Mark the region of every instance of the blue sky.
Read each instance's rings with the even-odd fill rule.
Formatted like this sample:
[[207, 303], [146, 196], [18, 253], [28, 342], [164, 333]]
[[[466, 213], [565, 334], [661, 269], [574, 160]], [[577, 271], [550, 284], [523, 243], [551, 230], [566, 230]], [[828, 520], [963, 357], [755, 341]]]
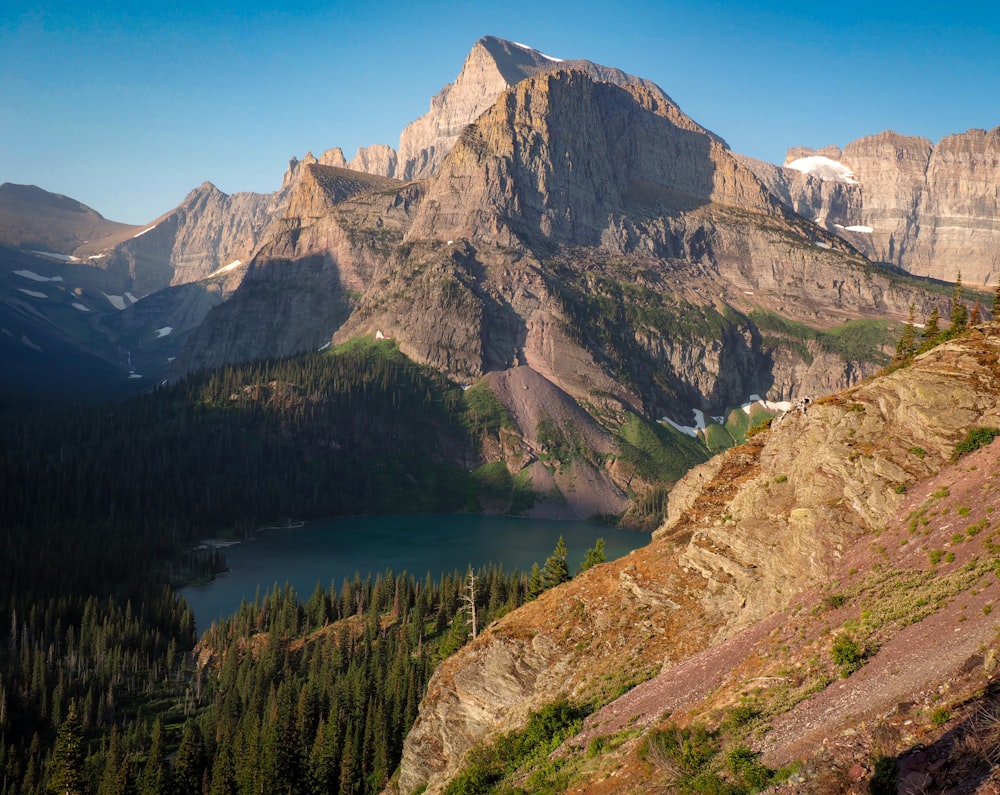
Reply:
[[29, 183], [76, 198], [115, 220], [143, 224], [177, 205], [189, 191], [207, 179], [226, 192], [276, 190], [289, 158], [341, 145], [349, 159], [358, 146], [378, 142], [396, 145], [404, 124], [426, 112], [431, 96], [456, 77], [466, 54], [479, 37], [490, 34], [525, 43], [559, 58], [587, 58], [654, 80], [695, 120], [722, 136], [738, 152], [780, 163], [788, 146], [840, 144], [887, 129], [937, 140], [950, 133], [1000, 125], [1000, 5], [895, 3], [826, 3], [642, 2], [623, 4], [578, 1], [446, 3], [256, 2], [95, 2], [6, 0], [0, 13], [0, 182]]

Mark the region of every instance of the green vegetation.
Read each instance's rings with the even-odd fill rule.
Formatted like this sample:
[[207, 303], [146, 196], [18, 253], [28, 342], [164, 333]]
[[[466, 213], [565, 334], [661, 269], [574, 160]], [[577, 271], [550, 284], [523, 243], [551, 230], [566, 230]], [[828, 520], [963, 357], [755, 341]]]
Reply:
[[953, 455], [953, 459], [956, 460], [963, 455], [974, 451], [991, 444], [996, 437], [1000, 435], [1000, 428], [976, 426], [967, 431], [966, 435], [960, 442], [956, 444]]
[[547, 705], [531, 715], [524, 729], [503, 735], [490, 745], [478, 747], [471, 752], [469, 765], [451, 781], [445, 790], [446, 795], [483, 795], [494, 792], [510, 792], [509, 788], [500, 786], [506, 778], [524, 766], [541, 763], [541, 768], [528, 778], [526, 789], [516, 791], [536, 793], [555, 793], [565, 790], [564, 782], [547, 780], [553, 774], [559, 774], [560, 762], [546, 758], [564, 739], [578, 731], [587, 712], [584, 708], [562, 700]]
[[708, 456], [704, 448], [693, 439], [669, 427], [649, 421], [629, 411], [620, 431], [620, 454], [623, 459], [636, 467], [637, 474], [648, 480], [675, 483], [688, 469], [707, 460]]
[[889, 322], [878, 320], [853, 320], [834, 328], [822, 331], [763, 310], [754, 310], [747, 315], [761, 332], [767, 344], [775, 345], [788, 344], [807, 362], [811, 363], [812, 359], [805, 344], [812, 341], [823, 351], [837, 355], [847, 361], [866, 362], [884, 366], [889, 360], [883, 349], [893, 342], [893, 333]]
[[[510, 498], [512, 510], [522, 509], [532, 498], [524, 481], [511, 482], [496, 466], [469, 473], [465, 462], [474, 458], [484, 438], [497, 435], [509, 420], [484, 384], [464, 392], [436, 373], [411, 363], [391, 343], [359, 338], [328, 353], [249, 363], [199, 374], [121, 403], [9, 413], [0, 426], [0, 523], [7, 531], [0, 538], [0, 553], [8, 564], [0, 585], [0, 600], [10, 593], [100, 593], [160, 578], [165, 560], [173, 558], [172, 578], [204, 579], [221, 565], [217, 554], [182, 552], [195, 539], [227, 532], [238, 537], [259, 526], [284, 520], [370, 512], [430, 512], [480, 510], [480, 499]], [[82, 558], [93, 563], [85, 568], [72, 563]]]
[[846, 678], [861, 668], [867, 655], [866, 649], [846, 633], [840, 633], [834, 641], [831, 651], [833, 662], [838, 667], [840, 676]]
[[[387, 571], [379, 576], [345, 580], [340, 588], [318, 586], [305, 603], [287, 586], [242, 605], [236, 614], [209, 629], [202, 641], [209, 665], [198, 670], [190, 653], [194, 642], [192, 613], [167, 589], [140, 604], [89, 598], [13, 599], [0, 610], [2, 637], [0, 794], [41, 795], [48, 786], [79, 793], [200, 792], [204, 780], [214, 792], [379, 792], [400, 759], [403, 738], [416, 716], [418, 704], [435, 665], [471, 637], [466, 615], [467, 580], [460, 572], [422, 581]], [[485, 624], [518, 607], [527, 597], [527, 577], [491, 566], [477, 573], [475, 599], [479, 619]]]
[[761, 791], [786, 778], [790, 770], [775, 771], [762, 764], [759, 753], [753, 750], [742, 741], [742, 729], [748, 721], [741, 723], [731, 717], [716, 731], [711, 731], [701, 724], [696, 723], [686, 727], [672, 725], [649, 732], [641, 751], [642, 758], [661, 772], [672, 787], [671, 791], [694, 794], [747, 795]]

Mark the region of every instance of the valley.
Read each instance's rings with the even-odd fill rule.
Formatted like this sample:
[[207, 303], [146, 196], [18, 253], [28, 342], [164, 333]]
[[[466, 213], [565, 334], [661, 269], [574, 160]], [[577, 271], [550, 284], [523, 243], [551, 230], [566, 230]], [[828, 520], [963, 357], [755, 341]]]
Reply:
[[[0, 554], [0, 795], [62, 791], [105, 795], [186, 793], [787, 792], [992, 791], [999, 779], [996, 678], [1000, 403], [1000, 287], [996, 283], [997, 130], [957, 133], [937, 143], [886, 132], [839, 147], [790, 149], [784, 167], [740, 156], [650, 81], [585, 60], [556, 60], [526, 46], [487, 35], [398, 143], [291, 158], [275, 192], [226, 194], [207, 181], [147, 225], [116, 224], [78, 201], [31, 186], [0, 184]], [[239, 542], [292, 517], [305, 526], [224, 549], [197, 547], [205, 537]], [[323, 532], [342, 526], [357, 550]]]

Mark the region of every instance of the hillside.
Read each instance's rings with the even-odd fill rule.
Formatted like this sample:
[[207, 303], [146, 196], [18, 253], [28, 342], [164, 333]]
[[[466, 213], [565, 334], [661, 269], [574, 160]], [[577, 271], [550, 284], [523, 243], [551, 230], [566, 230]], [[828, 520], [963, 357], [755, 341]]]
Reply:
[[[554, 791], [593, 792], [647, 791], [653, 786], [689, 786], [698, 773], [741, 781], [725, 764], [731, 749], [772, 769], [796, 762], [792, 792], [865, 791], [873, 772], [898, 768], [900, 779], [975, 789], [991, 775], [996, 738], [990, 721], [998, 623], [994, 613], [1000, 447], [996, 443], [953, 460], [957, 446], [975, 426], [1000, 427], [1000, 334], [990, 325], [922, 354], [912, 364], [784, 416], [769, 431], [691, 471], [672, 491], [669, 517], [650, 545], [586, 573], [507, 616], [441, 666], [432, 678], [416, 726], [407, 738], [396, 792], [437, 791], [464, 766], [477, 765], [510, 783], [549, 781]], [[538, 759], [516, 772], [490, 771], [488, 752], [470, 750], [524, 724], [530, 712], [561, 698], [600, 707], [551, 763]], [[717, 749], [691, 770], [671, 764], [670, 738], [702, 725], [715, 734]]]

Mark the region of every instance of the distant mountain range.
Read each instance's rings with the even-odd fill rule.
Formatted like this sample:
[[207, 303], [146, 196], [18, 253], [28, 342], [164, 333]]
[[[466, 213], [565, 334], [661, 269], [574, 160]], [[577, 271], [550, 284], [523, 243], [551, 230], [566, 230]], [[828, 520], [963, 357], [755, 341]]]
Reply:
[[528, 367], [594, 416], [625, 409], [690, 428], [755, 394], [777, 401], [851, 385], [883, 363], [911, 303], [920, 317], [947, 305], [941, 285], [916, 276], [983, 287], [998, 266], [997, 195], [1000, 132], [968, 131], [937, 144], [885, 132], [838, 149], [792, 151], [784, 168], [742, 157], [688, 116], [654, 83], [587, 61], [559, 61], [522, 45], [487, 36], [474, 45], [456, 80], [432, 99], [430, 111], [403, 130], [398, 151], [382, 145], [363, 148], [348, 162], [338, 148], [290, 162], [280, 188], [271, 194], [224, 194], [205, 182], [174, 209], [142, 227], [114, 224], [78, 202], [30, 186], [0, 185], [0, 345], [21, 364], [5, 373], [5, 386], [29, 393], [50, 382], [75, 389], [76, 376], [62, 377], [75, 351], [107, 363], [97, 391], [107, 393], [234, 361], [288, 354], [375, 333], [394, 339], [405, 354], [465, 384]]

